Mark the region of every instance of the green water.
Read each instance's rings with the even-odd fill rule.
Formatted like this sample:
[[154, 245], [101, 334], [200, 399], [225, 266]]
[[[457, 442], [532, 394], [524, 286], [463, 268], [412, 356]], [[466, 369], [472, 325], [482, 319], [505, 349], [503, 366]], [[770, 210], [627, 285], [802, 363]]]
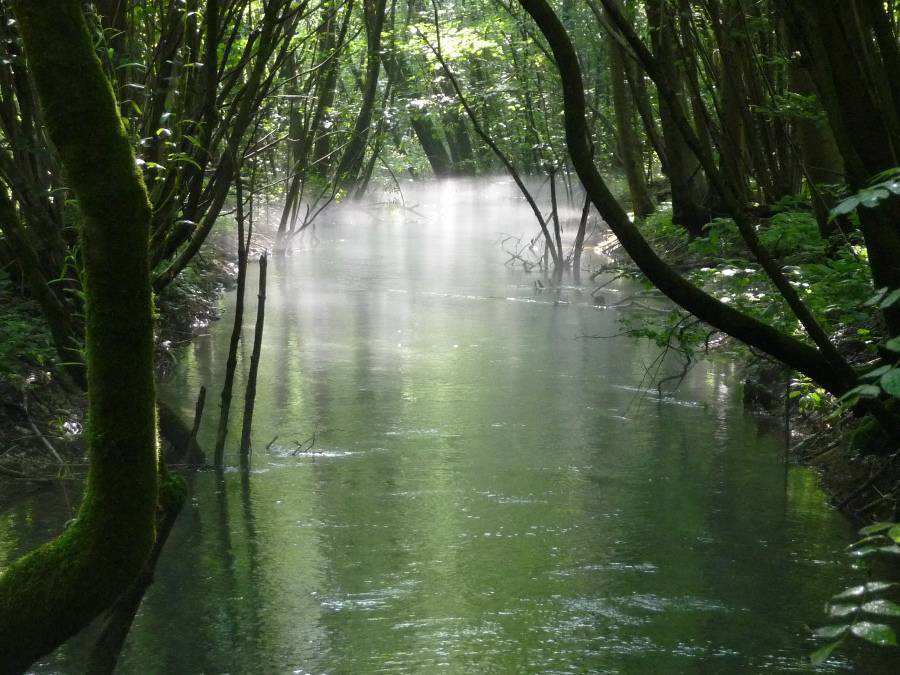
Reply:
[[[192, 496], [175, 528], [121, 659], [121, 673], [545, 673], [743, 673], [803, 670], [800, 659], [812, 649], [807, 626], [821, 622], [823, 602], [859, 576], [842, 552], [853, 531], [828, 505], [810, 472], [785, 466], [778, 425], [743, 413], [735, 364], [722, 360], [697, 364], [677, 393], [660, 399], [648, 389], [646, 371], [658, 349], [629, 339], [588, 339], [618, 332], [619, 313], [587, 305], [573, 288], [558, 295], [534, 292], [534, 277], [505, 267], [498, 241], [502, 233], [531, 231], [533, 222], [500, 188], [484, 186], [420, 194], [414, 211], [363, 210], [319, 231], [318, 245], [270, 265], [268, 313], [257, 400], [252, 474], [204, 472], [192, 477]], [[160, 393], [190, 416], [200, 384], [211, 391], [201, 439], [210, 448], [233, 311], [231, 294], [224, 299], [223, 320], [183, 352], [181, 364]], [[0, 515], [0, 561], [58, 530], [70, 513], [73, 496], [53, 491], [23, 501]], [[78, 672], [90, 635], [77, 639], [38, 667], [39, 672]], [[891, 672], [886, 656], [853, 653], [857, 672]], [[250, 291], [242, 357], [248, 356], [256, 304]], [[316, 435], [312, 453], [293, 457], [294, 444]], [[853, 670], [848, 656], [837, 656], [823, 671]], [[239, 364], [237, 381], [243, 382], [248, 358]]]

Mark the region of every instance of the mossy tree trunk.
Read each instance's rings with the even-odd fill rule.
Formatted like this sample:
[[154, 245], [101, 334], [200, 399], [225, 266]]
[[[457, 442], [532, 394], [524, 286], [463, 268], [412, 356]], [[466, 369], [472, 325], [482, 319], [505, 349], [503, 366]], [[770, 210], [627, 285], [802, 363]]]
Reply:
[[89, 397], [89, 423], [86, 437], [91, 462], [84, 497], [77, 519], [58, 539], [15, 561], [0, 578], [0, 672], [17, 673], [76, 633], [116, 600], [140, 573], [154, 543], [158, 488], [156, 424], [154, 406], [152, 310], [148, 260], [149, 200], [117, 110], [115, 98], [97, 60], [79, 0], [18, 1], [14, 6], [51, 140], [56, 147], [84, 216], [81, 234], [86, 302], [86, 360]]

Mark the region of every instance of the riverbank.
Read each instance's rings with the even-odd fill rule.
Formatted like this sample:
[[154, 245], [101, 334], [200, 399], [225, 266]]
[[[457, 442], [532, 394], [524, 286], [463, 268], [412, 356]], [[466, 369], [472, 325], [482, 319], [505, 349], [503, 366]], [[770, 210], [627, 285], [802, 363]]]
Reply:
[[[87, 467], [83, 437], [87, 401], [82, 391], [56, 374], [55, 355], [49, 335], [38, 309], [30, 300], [17, 296], [9, 286], [0, 288], [0, 294], [6, 295], [0, 313], [0, 481], [0, 506], [11, 503], [23, 493], [45, 485], [82, 478]], [[164, 293], [157, 302], [156, 361], [158, 379], [165, 379], [177, 363], [178, 348], [205, 333], [211, 323], [219, 319], [219, 299], [222, 292], [233, 284], [236, 273], [234, 247], [228, 235], [213, 237], [209, 245]], [[177, 420], [167, 408], [161, 411], [160, 426], [172, 437], [182, 437], [181, 427], [191, 420]]]
[[745, 404], [748, 409], [783, 421], [789, 442], [788, 457], [793, 463], [811, 468], [819, 475], [820, 483], [834, 506], [860, 527], [875, 521], [896, 521], [898, 517], [898, 486], [900, 482], [900, 465], [897, 461], [897, 451], [892, 451], [885, 433], [871, 420], [858, 418], [850, 412], [840, 412], [836, 401], [827, 401], [813, 410], [801, 406], [797, 397], [790, 399], [791, 391], [788, 382], [789, 372], [758, 359], [745, 365], [742, 377], [745, 389]]
[[[639, 330], [626, 326], [634, 335], [683, 349], [686, 354], [721, 352], [744, 362], [742, 377], [746, 409], [782, 420], [785, 427], [791, 461], [815, 470], [833, 505], [858, 524], [898, 518], [900, 490], [900, 451], [892, 446], [883, 429], [872, 418], [862, 418], [806, 378], [797, 375], [719, 334], [709, 333], [706, 326], [693, 324], [687, 330], [677, 312], [652, 326], [642, 325]], [[836, 251], [821, 238], [813, 215], [804, 211], [787, 211], [774, 215], [759, 235], [764, 245], [786, 266], [792, 281], [824, 319], [838, 349], [851, 365], [860, 370], [871, 369], [878, 361], [877, 345], [885, 339], [880, 325], [861, 322], [861, 308], [872, 295], [864, 248], [851, 243]], [[704, 239], [687, 239], [682, 229], [672, 223], [671, 213], [661, 210], [642, 225], [646, 236], [671, 264], [719, 298], [786, 331], [794, 330], [795, 320], [770, 292], [765, 274], [746, 252], [732, 220], [713, 220]], [[618, 260], [620, 275], [641, 277], [628, 260]]]

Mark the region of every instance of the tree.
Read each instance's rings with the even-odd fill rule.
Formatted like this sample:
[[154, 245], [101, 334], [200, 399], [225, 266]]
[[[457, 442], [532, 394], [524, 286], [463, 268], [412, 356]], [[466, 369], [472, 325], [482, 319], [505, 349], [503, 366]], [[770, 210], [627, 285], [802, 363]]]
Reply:
[[[882, 3], [856, 1], [848, 2], [802, 0], [797, 2], [778, 0], [776, 4], [785, 19], [811, 73], [842, 157], [850, 189], [855, 192], [865, 188], [876, 175], [900, 165], [900, 90], [896, 82], [896, 69], [900, 60], [896, 39]], [[900, 202], [890, 199], [860, 211], [860, 220], [868, 252], [874, 283], [877, 288], [900, 288]], [[895, 305], [884, 312], [890, 335], [900, 334], [900, 306]]]
[[[610, 192], [595, 166], [590, 145], [586, 117], [586, 102], [579, 59], [566, 30], [545, 0], [518, 0], [523, 8], [531, 15], [550, 45], [561, 80], [564, 101], [566, 141], [572, 161], [581, 181], [597, 208], [627, 252], [651, 283], [676, 303], [702, 320], [749, 345], [771, 355], [790, 367], [807, 375], [837, 395], [843, 394], [855, 384], [856, 378], [852, 369], [833, 360], [833, 356], [821, 348], [814, 347], [718, 300], [693, 284], [664, 262], [647, 242]], [[682, 113], [677, 117], [682, 134], [686, 136], [684, 117]], [[615, 15], [615, 8], [604, 0], [606, 10]], [[678, 104], [669, 107], [678, 114]], [[667, 94], [668, 103], [674, 103], [672, 96]]]
[[386, 11], [386, 0], [364, 0], [363, 4], [365, 28], [367, 37], [367, 47], [366, 74], [363, 86], [363, 100], [349, 141], [336, 171], [336, 184], [348, 190], [354, 187], [361, 171], [370, 130], [378, 88], [378, 83], [381, 66], [381, 44]]
[[707, 188], [697, 155], [687, 142], [678, 126], [674, 106], [682, 104], [685, 96], [685, 77], [683, 60], [679, 58], [673, 5], [665, 0], [646, 0], [646, 9], [654, 55], [660, 67], [660, 77], [664, 78], [673, 93], [669, 98], [660, 93], [659, 110], [662, 131], [667, 152], [668, 165], [667, 169], [672, 191], [673, 220], [692, 234], [699, 235], [710, 219], [710, 210], [706, 202]]
[[611, 38], [608, 46], [611, 88], [615, 113], [619, 152], [625, 172], [631, 197], [632, 207], [637, 218], [643, 218], [654, 212], [654, 207], [645, 176], [643, 167], [641, 141], [634, 126], [634, 109], [632, 103], [632, 95], [628, 88], [627, 79], [627, 55], [623, 46]]
[[139, 574], [154, 543], [158, 490], [158, 466], [153, 369], [153, 328], [148, 247], [151, 208], [109, 84], [102, 71], [78, 0], [49, 0], [39, 3], [22, 0], [14, 5], [50, 138], [58, 151], [83, 216], [81, 234], [84, 271], [87, 379], [89, 395], [89, 426], [85, 435], [91, 464], [79, 516], [57, 540], [39, 548], [12, 564], [0, 578], [0, 670], [14, 674], [83, 628], [121, 594]]

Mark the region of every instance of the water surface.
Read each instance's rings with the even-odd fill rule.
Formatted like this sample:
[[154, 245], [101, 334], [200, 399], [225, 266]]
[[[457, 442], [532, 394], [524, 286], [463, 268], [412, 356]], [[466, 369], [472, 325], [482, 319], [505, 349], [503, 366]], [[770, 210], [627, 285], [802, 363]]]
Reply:
[[[572, 288], [558, 295], [535, 289], [536, 276], [509, 269], [497, 242], [504, 233], [533, 233], [533, 222], [506, 186], [487, 182], [464, 189], [455, 185], [406, 197], [413, 209], [362, 209], [319, 231], [317, 244], [270, 265], [268, 311], [257, 401], [252, 474], [204, 472], [192, 477], [192, 497], [178, 522], [121, 660], [121, 673], [245, 673], [483, 672], [718, 673], [804, 670], [799, 659], [811, 650], [807, 626], [820, 621], [825, 599], [859, 577], [841, 551], [853, 532], [829, 506], [810, 472], [786, 466], [777, 423], [750, 417], [742, 410], [735, 364], [724, 359], [697, 364], [676, 394], [657, 397], [647, 371], [659, 352], [655, 346], [630, 340], [587, 338], [618, 333], [621, 313], [591, 306]], [[190, 416], [201, 384], [211, 392], [201, 440], [211, 448], [233, 310], [233, 295], [227, 295], [221, 322], [185, 350], [182, 362], [160, 393]], [[0, 515], [0, 560], [59, 529], [73, 500], [55, 492], [35, 497]], [[38, 667], [40, 671], [76, 673], [88, 638], [83, 636]], [[241, 401], [254, 322], [256, 271], [253, 267], [235, 401]], [[883, 657], [861, 654], [866, 672], [890, 672]], [[823, 670], [851, 669], [840, 656]], [[295, 456], [297, 446], [314, 437], [310, 451]], [[609, 303], [628, 290], [611, 288]]]

